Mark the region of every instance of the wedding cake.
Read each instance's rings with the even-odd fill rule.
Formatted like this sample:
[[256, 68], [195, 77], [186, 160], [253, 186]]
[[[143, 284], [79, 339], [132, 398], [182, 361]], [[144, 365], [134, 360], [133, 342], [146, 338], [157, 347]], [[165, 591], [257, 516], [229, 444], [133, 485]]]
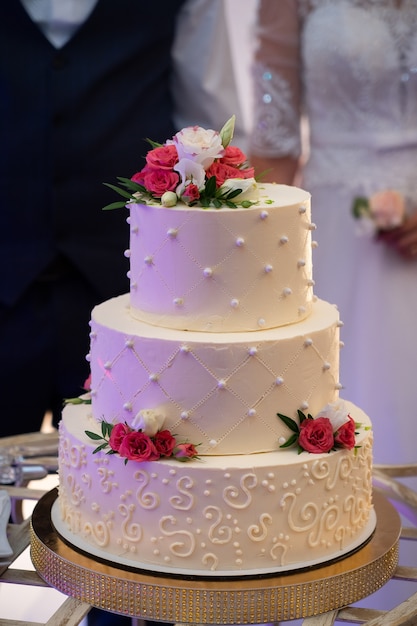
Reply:
[[100, 304], [92, 311], [90, 360], [91, 372], [87, 393], [66, 403], [60, 426], [59, 469], [59, 495], [53, 510], [53, 523], [62, 536], [77, 547], [101, 558], [149, 571], [202, 576], [251, 575], [291, 570], [328, 562], [359, 548], [372, 534], [376, 523], [372, 503], [372, 432], [369, 418], [357, 407], [339, 397], [340, 320], [336, 307], [313, 296], [312, 224], [309, 194], [301, 189], [281, 185], [257, 183], [243, 153], [231, 144], [233, 118], [218, 132], [195, 127], [183, 129], [163, 145], [153, 144], [142, 170], [115, 188], [124, 198], [108, 208], [128, 207], [130, 232], [130, 293]]

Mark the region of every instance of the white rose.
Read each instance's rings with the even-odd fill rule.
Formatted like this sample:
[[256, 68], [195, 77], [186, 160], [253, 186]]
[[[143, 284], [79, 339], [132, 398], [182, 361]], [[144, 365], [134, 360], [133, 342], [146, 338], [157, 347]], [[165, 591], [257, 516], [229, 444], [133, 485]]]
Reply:
[[187, 184], [192, 183], [196, 185], [200, 191], [204, 188], [205, 182], [205, 171], [203, 167], [200, 163], [184, 158], [183, 158], [174, 166], [174, 170], [180, 174], [181, 179], [181, 183], [177, 186], [176, 191], [177, 196], [180, 197], [184, 191]]
[[326, 405], [315, 417], [324, 417], [328, 418], [331, 423], [333, 428], [333, 432], [339, 430], [342, 425], [349, 421], [349, 412], [346, 404], [341, 398], [337, 402], [331, 403]]
[[219, 193], [223, 195], [228, 193], [236, 189], [242, 189], [241, 193], [231, 199], [233, 202], [240, 203], [243, 201], [257, 202], [259, 199], [259, 190], [255, 178], [240, 179], [242, 178], [234, 178], [232, 179], [227, 179], [219, 189]]
[[160, 429], [165, 419], [163, 415], [154, 410], [148, 409], [141, 409], [132, 421], [132, 427], [136, 430], [140, 430], [150, 437], [154, 436]]
[[213, 130], [196, 126], [185, 128], [177, 133], [173, 138], [173, 142], [177, 150], [179, 160], [184, 159], [188, 159], [201, 164], [205, 170], [212, 164], [215, 159], [223, 156], [224, 151], [220, 134]]
[[176, 205], [178, 199], [176, 193], [171, 191], [166, 191], [161, 197], [161, 205], [168, 208], [168, 207], [172, 207]]

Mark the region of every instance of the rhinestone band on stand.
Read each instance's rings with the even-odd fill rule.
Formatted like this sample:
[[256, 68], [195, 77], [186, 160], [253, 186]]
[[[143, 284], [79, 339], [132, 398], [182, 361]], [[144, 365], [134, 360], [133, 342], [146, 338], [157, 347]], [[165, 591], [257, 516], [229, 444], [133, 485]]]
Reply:
[[358, 601], [382, 587], [393, 575], [398, 563], [398, 553], [401, 524], [399, 516], [394, 507], [379, 494], [373, 494], [377, 519], [376, 530], [369, 542], [355, 553], [331, 564], [275, 576], [247, 576], [212, 580], [194, 576], [178, 577], [155, 574], [147, 571], [127, 569], [100, 561], [78, 551], [64, 542], [56, 532], [51, 521], [51, 508], [57, 497], [57, 489], [53, 489], [41, 499], [33, 512], [31, 524], [31, 557], [38, 574], [51, 586], [67, 595], [108, 611], [133, 617], [186, 624], [251, 624], [290, 620], [324, 613]]

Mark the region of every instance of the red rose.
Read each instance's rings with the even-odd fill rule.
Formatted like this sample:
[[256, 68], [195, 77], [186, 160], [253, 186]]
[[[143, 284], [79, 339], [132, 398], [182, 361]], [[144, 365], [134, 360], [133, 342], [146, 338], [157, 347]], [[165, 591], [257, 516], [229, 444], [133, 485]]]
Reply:
[[190, 183], [185, 188], [182, 194], [181, 193], [181, 198], [185, 203], [189, 205], [200, 198], [200, 193], [198, 188], [196, 184]]
[[158, 432], [157, 432], [153, 438], [153, 442], [158, 453], [162, 456], [171, 457], [176, 444], [176, 440], [170, 432], [169, 430], [163, 430]]
[[220, 187], [227, 179], [234, 178], [244, 178], [242, 179], [250, 178], [254, 176], [254, 168], [243, 169], [241, 170], [237, 168], [227, 164], [220, 161], [216, 161], [210, 166], [206, 172], [206, 176], [209, 178], [215, 175], [217, 187]]
[[230, 145], [226, 147], [224, 156], [221, 158], [221, 162], [228, 165], [234, 166], [238, 166], [243, 165], [246, 161], [246, 157], [244, 153], [236, 146], [232, 146]]
[[111, 432], [109, 439], [109, 445], [112, 450], [118, 452], [121, 444], [126, 435], [132, 431], [130, 427], [123, 423], [119, 423], [114, 425]]
[[134, 431], [127, 433], [121, 443], [118, 451], [121, 457], [124, 457], [129, 460], [134, 460], [139, 462], [148, 461], [153, 461], [159, 459], [160, 456], [149, 436], [142, 432]]
[[197, 451], [194, 445], [190, 443], [182, 443], [177, 445], [177, 447], [175, 451], [175, 457], [180, 459], [193, 458], [197, 456]]
[[334, 440], [333, 429], [330, 420], [325, 417], [321, 417], [314, 419], [305, 419], [300, 425], [300, 431], [298, 443], [302, 449], [312, 453], [321, 453], [328, 452], [334, 447]]
[[349, 415], [349, 421], [343, 424], [338, 430], [335, 434], [335, 443], [341, 447], [348, 449], [352, 449], [355, 445], [355, 422], [353, 418]]
[[172, 170], [174, 165], [178, 162], [178, 156], [176, 148], [173, 144], [170, 144], [155, 148], [147, 153], [146, 157], [146, 161], [149, 166], [155, 168], [167, 169]]

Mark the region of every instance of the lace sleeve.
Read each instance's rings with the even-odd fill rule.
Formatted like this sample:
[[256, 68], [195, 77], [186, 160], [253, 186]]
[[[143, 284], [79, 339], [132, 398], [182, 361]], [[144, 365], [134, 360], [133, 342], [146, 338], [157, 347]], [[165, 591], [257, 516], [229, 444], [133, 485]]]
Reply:
[[257, 18], [257, 43], [252, 70], [254, 91], [253, 100], [253, 126], [250, 138], [250, 149], [253, 154], [264, 157], [272, 157], [291, 156], [297, 158], [301, 155], [300, 123], [301, 109], [300, 47], [299, 35], [300, 23], [297, 0], [260, 0]]

